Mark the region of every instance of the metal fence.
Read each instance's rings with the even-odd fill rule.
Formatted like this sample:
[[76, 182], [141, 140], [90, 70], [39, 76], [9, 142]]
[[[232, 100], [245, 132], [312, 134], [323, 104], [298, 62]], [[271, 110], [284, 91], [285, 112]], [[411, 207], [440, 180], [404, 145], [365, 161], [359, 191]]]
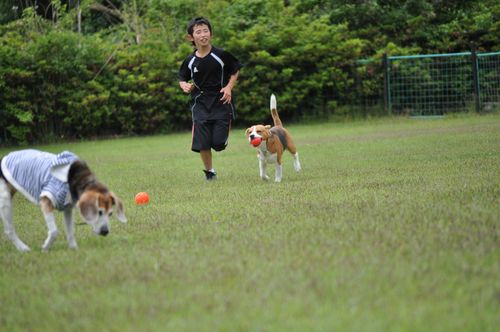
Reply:
[[367, 72], [378, 72], [383, 78], [383, 87], [372, 89], [360, 99], [365, 107], [383, 103], [385, 112], [392, 114], [398, 114], [414, 116], [428, 116], [441, 115], [452, 112], [477, 111], [492, 111], [500, 108], [500, 52], [490, 53], [477, 53], [473, 51], [460, 53], [402, 56], [384, 56], [381, 64], [370, 60], [361, 60], [357, 64], [365, 67]]
[[500, 51], [495, 53], [490, 53], [478, 54], [477, 61], [478, 59], [478, 84], [480, 109], [486, 111], [491, 111], [500, 107]]

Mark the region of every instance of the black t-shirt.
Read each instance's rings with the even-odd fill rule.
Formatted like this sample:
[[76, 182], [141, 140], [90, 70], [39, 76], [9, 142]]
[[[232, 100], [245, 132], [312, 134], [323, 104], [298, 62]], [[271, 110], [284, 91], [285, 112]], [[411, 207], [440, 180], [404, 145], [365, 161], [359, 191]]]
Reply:
[[234, 112], [233, 103], [224, 105], [220, 99], [223, 94], [219, 92], [228, 83], [231, 76], [239, 71], [242, 66], [234, 56], [230, 53], [221, 49], [212, 46], [211, 52], [202, 58], [196, 56], [194, 52], [186, 57], [179, 70], [179, 81], [192, 81], [195, 87], [191, 93], [191, 109], [193, 113], [193, 119], [225, 118], [228, 113], [230, 114]]

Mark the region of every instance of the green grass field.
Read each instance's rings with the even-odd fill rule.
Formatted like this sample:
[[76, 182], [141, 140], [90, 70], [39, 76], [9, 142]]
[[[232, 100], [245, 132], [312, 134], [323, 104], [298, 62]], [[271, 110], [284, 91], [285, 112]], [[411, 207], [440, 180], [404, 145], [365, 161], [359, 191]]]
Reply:
[[[77, 226], [78, 251], [67, 249], [61, 213], [56, 217], [62, 234], [48, 254], [40, 251], [47, 232], [39, 209], [16, 194], [14, 218], [19, 236], [33, 249], [30, 253], [19, 253], [4, 236], [0, 242], [0, 331], [496, 331], [500, 325], [500, 115], [464, 115], [431, 120], [396, 118], [350, 122], [295, 125], [289, 127], [299, 148], [303, 172], [294, 173], [291, 155], [285, 155], [284, 178], [281, 184], [260, 181], [255, 151], [247, 142], [242, 128], [232, 130], [229, 149], [214, 156], [219, 181], [206, 183], [198, 155], [189, 151], [190, 133], [150, 137], [82, 142], [36, 147], [53, 152], [71, 150], [87, 161], [97, 176], [125, 202], [128, 224], [114, 223], [108, 238], [94, 236], [87, 225]], [[148, 206], [134, 206], [134, 194], [146, 190], [152, 199]], [[274, 179], [274, 167], [269, 168], [269, 175]], [[11, 150], [0, 149], [2, 155]]]

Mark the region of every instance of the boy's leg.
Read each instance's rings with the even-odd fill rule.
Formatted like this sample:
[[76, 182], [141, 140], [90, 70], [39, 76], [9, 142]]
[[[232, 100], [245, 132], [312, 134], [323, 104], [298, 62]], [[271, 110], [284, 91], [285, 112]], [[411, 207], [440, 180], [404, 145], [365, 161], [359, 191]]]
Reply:
[[212, 148], [216, 151], [222, 151], [227, 147], [228, 143], [229, 134], [231, 125], [231, 121], [228, 117], [228, 119], [224, 119], [216, 120], [213, 127], [212, 136]]
[[191, 149], [195, 152], [199, 152], [204, 168], [205, 175], [207, 180], [212, 180], [216, 179], [216, 174], [212, 167], [212, 153], [211, 149], [212, 145], [212, 139], [213, 123], [210, 121], [193, 121], [192, 140], [192, 145]]
[[214, 169], [212, 167], [212, 151], [210, 150], [201, 150], [200, 153], [201, 158], [204, 165], [205, 169], [203, 170], [205, 174], [207, 180], [211, 181], [212, 180], [216, 180], [216, 173]]
[[206, 179], [207, 180], [211, 181], [212, 180], [216, 180], [217, 178], [215, 170], [212, 167], [212, 153], [211, 149], [209, 150], [201, 150], [200, 153], [201, 158], [205, 168], [203, 171], [204, 171]]
[[212, 153], [211, 149], [207, 150], [201, 150], [200, 153], [201, 158], [205, 168], [205, 170], [211, 170], [212, 168]]
[[[217, 151], [221, 151], [225, 149], [227, 145], [229, 133], [230, 124], [230, 120], [223, 119], [225, 120], [214, 120], [209, 128], [210, 135], [211, 148]], [[207, 180], [214, 180], [217, 178], [216, 173], [212, 165], [212, 153], [211, 149], [200, 151], [201, 157], [203, 161], [205, 168], [204, 172]]]
[[203, 149], [204, 150], [210, 149], [210, 144], [206, 142], [210, 140], [209, 132], [206, 127], [206, 123], [203, 121], [193, 121], [192, 130], [192, 138], [191, 151], [200, 153]]

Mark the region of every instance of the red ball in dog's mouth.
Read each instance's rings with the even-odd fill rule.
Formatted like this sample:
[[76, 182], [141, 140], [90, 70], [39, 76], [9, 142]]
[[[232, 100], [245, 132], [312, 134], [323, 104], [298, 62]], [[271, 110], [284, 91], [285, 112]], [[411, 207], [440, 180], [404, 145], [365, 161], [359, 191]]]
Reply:
[[250, 143], [255, 147], [257, 147], [261, 144], [262, 140], [263, 139], [259, 137], [255, 137]]

